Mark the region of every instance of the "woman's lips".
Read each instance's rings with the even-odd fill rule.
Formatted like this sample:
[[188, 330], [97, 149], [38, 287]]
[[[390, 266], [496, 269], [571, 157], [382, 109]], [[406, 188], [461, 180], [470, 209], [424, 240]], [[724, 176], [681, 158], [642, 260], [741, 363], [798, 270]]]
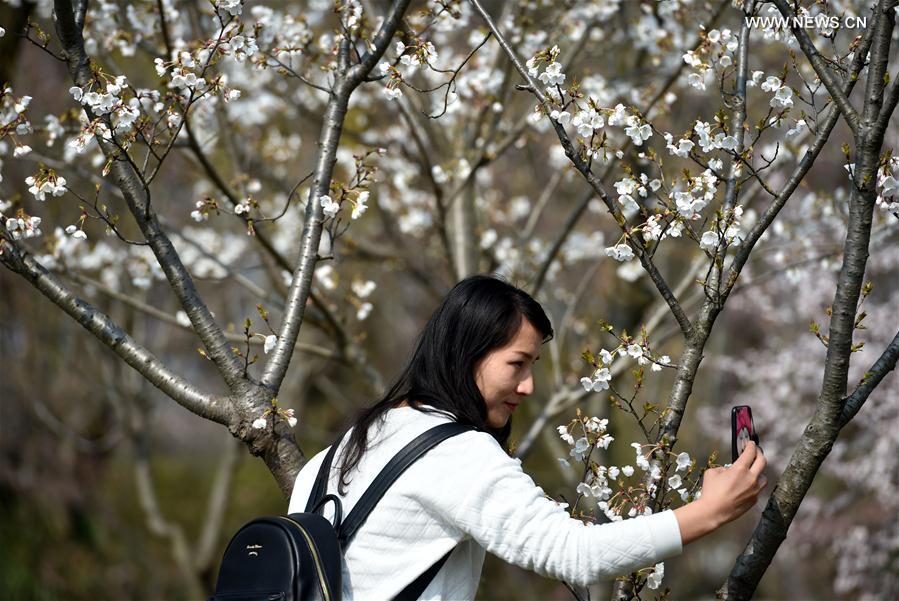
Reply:
[[511, 412], [514, 412], [518, 405], [517, 403], [513, 403], [505, 402], [507, 403], [503, 403], [509, 408]]

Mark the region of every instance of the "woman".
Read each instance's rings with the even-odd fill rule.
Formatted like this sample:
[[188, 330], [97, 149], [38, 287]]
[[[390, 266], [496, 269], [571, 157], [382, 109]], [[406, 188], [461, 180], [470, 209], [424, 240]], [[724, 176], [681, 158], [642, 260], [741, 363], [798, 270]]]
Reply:
[[[421, 595], [422, 599], [474, 599], [486, 551], [539, 574], [582, 585], [628, 573], [680, 553], [683, 546], [747, 512], [766, 483], [760, 476], [767, 462], [752, 443], [732, 468], [707, 470], [700, 499], [676, 510], [600, 525], [581, 523], [548, 497], [504, 450], [510, 431], [509, 417], [534, 388], [532, 370], [542, 344], [553, 335], [550, 322], [539, 304], [523, 291], [495, 277], [473, 276], [454, 286], [427, 324], [407, 367], [383, 399], [359, 415], [350, 433], [341, 440], [333, 465], [327, 492], [340, 494], [345, 516], [385, 464], [409, 441], [435, 425], [454, 420], [479, 428], [444, 441], [411, 466], [388, 490], [345, 551], [343, 599], [391, 599], [450, 551], [450, 556]], [[298, 475], [288, 511], [302, 512], [327, 449], [313, 457]]]

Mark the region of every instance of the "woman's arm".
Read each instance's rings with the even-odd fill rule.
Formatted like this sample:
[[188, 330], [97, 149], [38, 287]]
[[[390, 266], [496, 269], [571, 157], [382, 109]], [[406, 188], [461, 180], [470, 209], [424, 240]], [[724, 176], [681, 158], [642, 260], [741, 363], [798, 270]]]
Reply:
[[572, 518], [561, 506], [549, 498], [521, 468], [520, 461], [510, 458], [490, 435], [483, 433], [462, 434], [438, 447], [426, 457], [429, 476], [420, 480], [424, 486], [417, 487], [415, 494], [422, 507], [436, 519], [470, 537], [489, 552], [508, 562], [544, 575], [579, 585], [585, 585], [631, 572], [679, 554], [682, 550], [678, 520], [671, 511], [598, 525]]
[[433, 515], [469, 535], [488, 551], [508, 562], [544, 575], [582, 585], [629, 573], [679, 554], [683, 545], [709, 532], [746, 511], [754, 500], [748, 481], [757, 479], [747, 475], [748, 456], [729, 469], [708, 470], [700, 499], [674, 512], [668, 511], [600, 525], [586, 524], [571, 517], [522, 471], [519, 461], [508, 457], [491, 437], [482, 433], [460, 435], [434, 455], [448, 455], [429, 467], [440, 471], [439, 479], [432, 480], [435, 484], [420, 491], [422, 505]]

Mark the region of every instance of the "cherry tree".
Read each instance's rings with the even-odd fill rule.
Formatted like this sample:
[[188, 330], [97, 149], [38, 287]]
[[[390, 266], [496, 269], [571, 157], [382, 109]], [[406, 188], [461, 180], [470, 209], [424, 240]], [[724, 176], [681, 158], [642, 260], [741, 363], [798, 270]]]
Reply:
[[[224, 0], [206, 6], [165, 0], [119, 5], [60, 1], [35, 5], [0, 37], [66, 68], [66, 104], [28, 95], [35, 82], [24, 76], [3, 87], [0, 127], [4, 171], [0, 257], [4, 265], [95, 336], [143, 379], [195, 415], [221, 425], [264, 462], [286, 496], [305, 458], [291, 430], [304, 415], [293, 403], [294, 379], [326, 382], [316, 361], [344, 365], [372, 396], [385, 385], [375, 344], [366, 344], [366, 329], [390, 329], [387, 308], [405, 296], [435, 300], [457, 279], [479, 271], [498, 271], [545, 301], [558, 331], [549, 345], [549, 400], [530, 416], [513, 452], [525, 459], [538, 442], [562, 457], [557, 467], [573, 488], [571, 515], [599, 522], [651, 513], [697, 499], [702, 469], [717, 464], [679, 435], [691, 399], [702, 397], [701, 372], [731, 379], [737, 397], [754, 407], [777, 478], [766, 507], [718, 595], [738, 599], [751, 597], [782, 544], [833, 549], [840, 567], [835, 587], [839, 592], [887, 590], [897, 526], [884, 520], [855, 527], [843, 541], [826, 540], [811, 524], [839, 514], [869, 491], [882, 508], [895, 508], [896, 478], [887, 461], [899, 445], [894, 428], [883, 427], [870, 458], [871, 431], [897, 421], [896, 409], [873, 393], [897, 363], [899, 338], [889, 310], [899, 189], [889, 126], [899, 95], [889, 71], [897, 3], [697, 2], [459, 2], [310, 2], [308, 7]], [[99, 307], [110, 300], [168, 329], [190, 332], [200, 344], [191, 361], [219, 380], [191, 378]], [[662, 588], [664, 564], [618, 579], [614, 596], [631, 599]], [[636, 434], [634, 465], [608, 465], [613, 442], [628, 419]], [[160, 517], [145, 473], [146, 511], [183, 557], [188, 543]], [[819, 477], [838, 477], [854, 484], [840, 500], [808, 495]], [[696, 417], [713, 437], [727, 407], [694, 399]], [[161, 307], [151, 299], [160, 288], [176, 303]], [[400, 281], [417, 291], [386, 289], [384, 281]], [[596, 416], [597, 399], [618, 412]]]

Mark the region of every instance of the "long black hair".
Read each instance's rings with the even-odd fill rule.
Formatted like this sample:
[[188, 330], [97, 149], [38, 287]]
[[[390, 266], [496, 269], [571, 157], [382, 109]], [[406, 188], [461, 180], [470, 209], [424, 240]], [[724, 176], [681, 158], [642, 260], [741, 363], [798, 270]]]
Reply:
[[492, 428], [487, 423], [487, 410], [485, 401], [475, 381], [475, 366], [490, 352], [511, 342], [524, 318], [542, 335], [545, 343], [553, 334], [551, 323], [540, 304], [524, 291], [495, 276], [476, 275], [464, 279], [453, 287], [433, 314], [422, 332], [409, 362], [385, 396], [374, 405], [361, 411], [353, 421], [353, 429], [342, 457], [338, 490], [344, 495], [348, 475], [358, 464], [367, 449], [369, 427], [389, 410], [403, 402], [420, 411], [431, 412], [424, 404], [453, 415], [458, 422], [474, 426], [491, 434], [505, 447], [511, 430], [511, 419], [503, 428]]

